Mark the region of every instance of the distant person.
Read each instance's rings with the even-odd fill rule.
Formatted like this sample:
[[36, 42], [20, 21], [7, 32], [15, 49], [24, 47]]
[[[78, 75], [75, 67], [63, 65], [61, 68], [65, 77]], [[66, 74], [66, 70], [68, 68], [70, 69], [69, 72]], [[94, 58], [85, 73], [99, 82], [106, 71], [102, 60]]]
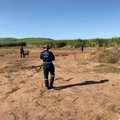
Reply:
[[81, 44], [81, 52], [85, 51], [84, 50], [84, 44]]
[[[43, 47], [44, 49], [45, 50], [41, 52], [40, 57], [43, 61], [43, 67], [44, 77], [45, 87], [48, 89], [54, 88], [53, 84], [54, 84], [55, 73], [55, 69], [53, 63], [51, 62], [55, 60], [55, 58], [54, 54], [50, 51], [48, 50], [50, 49], [49, 45], [45, 45]], [[48, 77], [49, 74], [50, 72], [51, 77], [50, 78], [50, 82], [48, 79], [49, 75]]]
[[25, 57], [24, 53], [24, 49], [23, 46], [21, 46], [20, 51], [20, 56], [21, 58]]

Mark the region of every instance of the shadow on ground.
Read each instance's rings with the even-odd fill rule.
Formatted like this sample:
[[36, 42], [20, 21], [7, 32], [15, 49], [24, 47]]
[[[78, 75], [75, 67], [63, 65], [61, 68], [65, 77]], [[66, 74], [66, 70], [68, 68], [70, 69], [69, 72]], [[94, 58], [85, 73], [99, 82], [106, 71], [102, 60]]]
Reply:
[[95, 84], [100, 84], [108, 82], [109, 80], [106, 79], [106, 80], [92, 81], [85, 81], [81, 83], [72, 84], [68, 85], [60, 86], [54, 88], [55, 90], [59, 90], [68, 88], [77, 86], [81, 86]]

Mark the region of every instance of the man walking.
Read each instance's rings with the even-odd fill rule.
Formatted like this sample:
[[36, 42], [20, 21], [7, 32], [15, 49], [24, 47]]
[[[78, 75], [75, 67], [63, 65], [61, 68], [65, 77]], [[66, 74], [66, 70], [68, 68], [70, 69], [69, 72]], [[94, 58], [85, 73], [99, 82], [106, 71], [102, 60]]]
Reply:
[[[55, 71], [54, 66], [52, 62], [53, 60], [54, 62], [55, 58], [54, 54], [50, 51], [48, 50], [50, 49], [49, 45], [45, 45], [44, 47], [43, 45], [44, 51], [41, 52], [40, 57], [43, 61], [43, 67], [44, 77], [45, 87], [48, 89], [54, 88], [53, 84], [54, 84]], [[49, 72], [51, 74], [50, 81], [48, 80]]]

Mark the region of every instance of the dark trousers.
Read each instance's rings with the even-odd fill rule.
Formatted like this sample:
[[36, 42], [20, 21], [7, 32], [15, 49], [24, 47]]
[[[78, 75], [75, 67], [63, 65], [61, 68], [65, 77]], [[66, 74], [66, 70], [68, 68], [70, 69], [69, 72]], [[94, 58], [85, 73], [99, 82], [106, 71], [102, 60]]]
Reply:
[[24, 52], [21, 52], [20, 55], [21, 58], [25, 57]]
[[[50, 86], [54, 84], [55, 70], [54, 65], [51, 63], [43, 63], [43, 67], [44, 77], [45, 83], [45, 87], [48, 87], [50, 85]], [[49, 72], [51, 76], [50, 79], [50, 84], [49, 83], [48, 76], [49, 78]]]
[[84, 47], [82, 45], [81, 49], [82, 53], [84, 51]]

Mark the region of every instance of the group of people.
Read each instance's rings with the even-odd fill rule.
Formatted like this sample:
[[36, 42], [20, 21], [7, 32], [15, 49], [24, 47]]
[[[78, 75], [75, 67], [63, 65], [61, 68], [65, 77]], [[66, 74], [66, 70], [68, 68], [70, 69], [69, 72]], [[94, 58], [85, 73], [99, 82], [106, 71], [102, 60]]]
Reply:
[[[44, 78], [45, 86], [48, 90], [54, 88], [53, 84], [54, 84], [55, 73], [55, 69], [53, 63], [51, 62], [55, 60], [55, 58], [54, 54], [50, 51], [48, 50], [50, 49], [49, 45], [45, 45], [43, 46], [44, 50], [40, 53], [40, 59], [44, 60], [43, 61], [43, 68]], [[25, 57], [25, 52], [23, 46], [21, 46], [20, 51], [20, 56], [21, 58]], [[48, 76], [50, 72], [50, 75], [51, 73], [50, 80], [48, 78], [50, 77]]]
[[[43, 61], [43, 68], [44, 78], [44, 82], [45, 86], [48, 90], [54, 88], [53, 84], [54, 84], [55, 73], [55, 69], [54, 65], [52, 61], [56, 60], [55, 59], [55, 58], [54, 54], [50, 51], [49, 52], [50, 46], [49, 45], [45, 45], [43, 46], [44, 50], [40, 53], [40, 59], [44, 60]], [[25, 57], [24, 50], [22, 46], [20, 49], [20, 54], [21, 58], [24, 57]], [[81, 48], [82, 53], [84, 49], [84, 45], [82, 43]], [[50, 74], [50, 81], [49, 78], [49, 72]]]

